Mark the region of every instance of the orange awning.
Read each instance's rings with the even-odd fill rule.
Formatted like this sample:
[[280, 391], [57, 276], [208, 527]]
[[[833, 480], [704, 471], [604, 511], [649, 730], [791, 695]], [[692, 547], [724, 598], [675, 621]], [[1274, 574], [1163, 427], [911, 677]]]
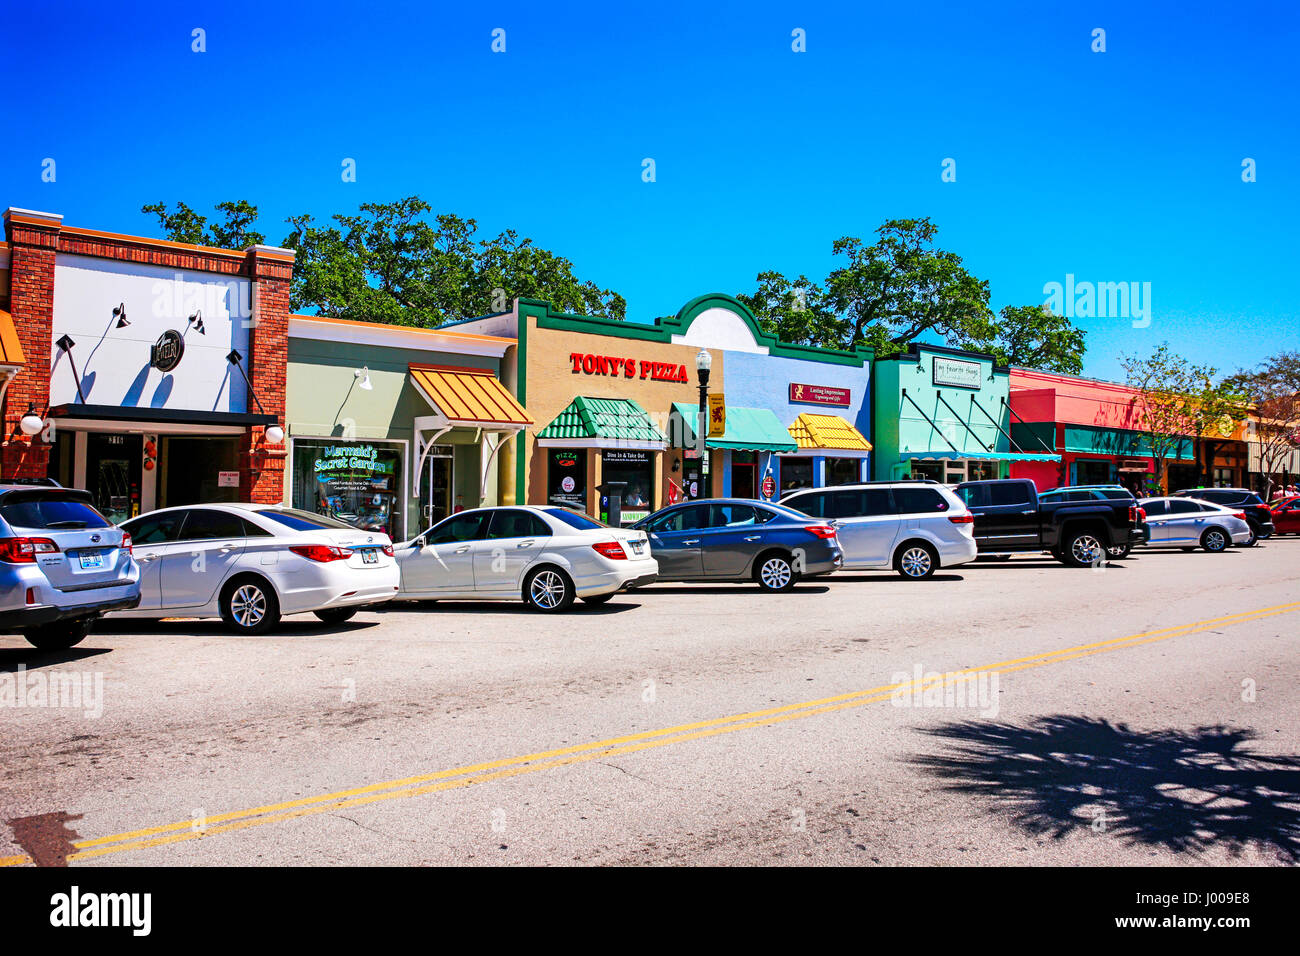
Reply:
[[0, 310], [0, 364], [9, 365], [25, 365], [25, 357], [18, 338], [11, 314], [5, 310]]
[[417, 365], [411, 363], [409, 370], [412, 381], [437, 412], [453, 425], [474, 427], [518, 429], [533, 424], [533, 420], [490, 370]]

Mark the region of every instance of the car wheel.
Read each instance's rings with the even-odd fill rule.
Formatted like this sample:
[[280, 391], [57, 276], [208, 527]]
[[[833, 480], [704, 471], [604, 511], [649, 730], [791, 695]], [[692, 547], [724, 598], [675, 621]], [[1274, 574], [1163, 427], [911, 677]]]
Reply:
[[937, 554], [927, 545], [917, 543], [906, 546], [897, 555], [895, 561], [895, 568], [899, 574], [905, 578], [913, 580], [921, 580], [931, 577], [934, 573], [938, 564]]
[[789, 555], [777, 552], [772, 552], [760, 556], [755, 566], [754, 577], [762, 590], [775, 593], [789, 591], [797, 581], [797, 575]]
[[610, 592], [605, 594], [591, 596], [582, 598], [582, 600], [585, 604], [596, 606], [605, 604], [614, 596], [615, 592]]
[[523, 598], [533, 609], [549, 613], [565, 611], [573, 604], [575, 597], [574, 586], [567, 576], [557, 568], [543, 567], [531, 573], [525, 581], [523, 592]]
[[1131, 552], [1131, 545], [1116, 545], [1105, 548], [1108, 557], [1114, 560], [1121, 560], [1127, 557]]
[[1097, 565], [1102, 559], [1105, 553], [1105, 549], [1100, 540], [1093, 532], [1084, 530], [1071, 535], [1067, 541], [1064, 550], [1064, 559], [1067, 564], [1076, 567], [1091, 567]]
[[82, 618], [57, 622], [26, 630], [22, 634], [32, 646], [44, 651], [54, 651], [68, 649], [80, 643], [90, 632], [94, 618]]
[[316, 617], [325, 624], [334, 625], [344, 623], [354, 616], [360, 608], [354, 607], [341, 607], [324, 609], [313, 612]]
[[1230, 545], [1230, 540], [1227, 534], [1222, 530], [1218, 528], [1210, 528], [1205, 531], [1201, 538], [1201, 545], [1207, 552], [1216, 553], [1224, 551]]
[[219, 603], [220, 614], [225, 624], [239, 635], [253, 635], [266, 633], [279, 622], [280, 612], [278, 601], [272, 588], [263, 579], [246, 577], [234, 580], [226, 586]]
[[1276, 532], [1264, 531], [1261, 526], [1259, 530], [1252, 528], [1256, 533], [1257, 538], [1262, 541], [1267, 540]]

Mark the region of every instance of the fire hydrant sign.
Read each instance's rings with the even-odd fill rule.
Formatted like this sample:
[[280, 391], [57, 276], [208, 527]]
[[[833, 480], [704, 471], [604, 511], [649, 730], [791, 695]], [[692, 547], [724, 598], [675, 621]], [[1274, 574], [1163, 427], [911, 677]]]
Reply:
[[218, 487], [228, 487], [235, 488], [239, 487], [239, 471], [218, 471]]

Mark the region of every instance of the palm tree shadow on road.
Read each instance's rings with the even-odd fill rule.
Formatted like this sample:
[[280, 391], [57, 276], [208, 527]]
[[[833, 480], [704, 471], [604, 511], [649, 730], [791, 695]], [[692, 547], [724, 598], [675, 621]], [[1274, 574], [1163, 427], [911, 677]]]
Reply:
[[1104, 814], [1104, 831], [1134, 844], [1165, 848], [1180, 853], [1197, 853], [1222, 845], [1235, 857], [1248, 847], [1275, 854], [1282, 863], [1300, 863], [1300, 758], [1252, 753], [1244, 745], [1256, 736], [1252, 731], [1219, 725], [1188, 730], [1137, 731], [1105, 720], [1056, 714], [1025, 725], [963, 721], [921, 731], [945, 741], [944, 752], [910, 758], [913, 764], [946, 781], [944, 789], [985, 799], [1027, 833], [1058, 839], [1083, 828], [1099, 828], [1098, 815]]

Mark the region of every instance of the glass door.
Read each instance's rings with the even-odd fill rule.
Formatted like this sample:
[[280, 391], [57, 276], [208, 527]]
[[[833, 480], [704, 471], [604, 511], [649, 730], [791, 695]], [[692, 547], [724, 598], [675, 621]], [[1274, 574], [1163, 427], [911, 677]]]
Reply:
[[142, 435], [90, 433], [87, 438], [86, 483], [96, 508], [111, 523], [116, 524], [140, 514], [142, 453]]
[[[453, 465], [453, 450], [448, 446], [435, 446], [430, 452], [421, 471], [419, 496], [422, 522], [419, 531], [426, 530], [452, 513]], [[418, 533], [417, 529], [409, 529], [412, 535]]]

